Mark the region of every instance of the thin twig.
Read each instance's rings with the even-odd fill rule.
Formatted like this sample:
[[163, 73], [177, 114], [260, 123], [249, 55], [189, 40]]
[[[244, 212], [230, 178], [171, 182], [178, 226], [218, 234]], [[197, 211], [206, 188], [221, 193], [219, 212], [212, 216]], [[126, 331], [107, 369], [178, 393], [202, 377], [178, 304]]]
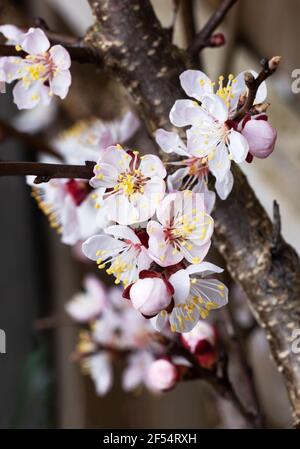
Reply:
[[32, 149], [51, 155], [55, 157], [59, 160], [63, 160], [62, 156], [42, 139], [35, 137], [35, 136], [18, 130], [4, 120], [0, 119], [0, 130], [4, 137], [10, 137], [15, 139], [23, 143], [31, 149]]
[[279, 251], [281, 247], [281, 218], [279, 205], [275, 199], [273, 202], [273, 230], [272, 234], [271, 247], [272, 255], [275, 256]]
[[192, 56], [200, 52], [203, 48], [211, 46], [218, 46], [223, 45], [225, 41], [223, 34], [221, 39], [221, 34], [219, 33], [213, 37], [213, 33], [223, 20], [231, 8], [238, 0], [223, 0], [220, 6], [213, 14], [206, 24], [200, 31], [195, 38], [195, 39], [189, 47], [188, 50], [189, 55]]
[[280, 62], [281, 58], [280, 56], [275, 56], [268, 60], [265, 58], [261, 60], [262, 69], [256, 78], [249, 72], [246, 72], [244, 76], [246, 85], [248, 88], [248, 93], [245, 101], [242, 107], [239, 108], [233, 118], [233, 120], [239, 120], [245, 116], [249, 112], [253, 106], [258, 89], [261, 84], [271, 75], [275, 72]]
[[22, 176], [31, 175], [36, 176], [35, 182], [36, 184], [43, 183], [55, 178], [84, 179], [89, 179], [93, 177], [93, 168], [95, 163], [86, 161], [86, 165], [77, 165], [55, 164], [50, 164], [34, 162], [6, 162], [0, 161], [0, 176], [9, 176], [24, 175]]
[[[92, 48], [82, 43], [80, 39], [71, 44], [58, 40], [55, 41], [52, 41], [52, 43], [57, 44], [61, 44], [68, 52], [72, 60], [81, 63], [93, 63], [98, 66], [102, 67], [103, 63], [102, 59], [99, 53]], [[18, 51], [15, 46], [11, 45], [0, 45], [0, 56], [9, 56], [26, 57], [27, 53], [23, 51]]]

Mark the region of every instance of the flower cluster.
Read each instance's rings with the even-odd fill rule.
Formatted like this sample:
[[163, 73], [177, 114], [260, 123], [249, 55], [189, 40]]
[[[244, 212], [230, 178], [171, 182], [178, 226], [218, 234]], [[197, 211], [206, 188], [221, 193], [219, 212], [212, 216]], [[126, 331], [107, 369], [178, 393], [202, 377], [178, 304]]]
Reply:
[[[208, 191], [207, 186], [208, 173], [211, 172], [216, 179], [215, 188], [221, 199], [225, 199], [231, 191], [233, 184], [233, 177], [230, 169], [232, 160], [239, 164], [246, 160], [250, 162], [254, 156], [264, 158], [270, 155], [273, 151], [276, 139], [276, 130], [268, 123], [265, 111], [267, 104], [262, 103], [266, 100], [267, 91], [265, 82], [260, 85], [257, 91], [253, 108], [243, 117], [236, 119], [237, 111], [241, 108], [247, 97], [247, 87], [245, 81], [245, 74], [250, 72], [242, 72], [235, 78], [231, 73], [226, 84], [223, 76], [219, 77], [218, 85], [215, 91], [215, 84], [203, 72], [195, 70], [187, 70], [180, 75], [181, 85], [186, 94], [194, 100], [177, 100], [170, 112], [170, 122], [177, 127], [189, 127], [185, 132], [185, 140], [181, 139], [178, 134], [160, 129], [156, 131], [156, 139], [162, 150], [167, 153], [174, 153], [182, 157], [181, 161], [173, 162], [174, 166], [180, 167], [168, 179], [169, 184], [176, 190], [190, 188], [196, 191], [202, 191], [208, 199], [209, 204], [213, 203], [213, 193]], [[250, 76], [257, 76], [257, 72], [251, 71]]]
[[[73, 245], [95, 234], [100, 228], [97, 223], [97, 210], [94, 199], [97, 194], [98, 190], [89, 185], [88, 181], [75, 179], [54, 179], [44, 184], [34, 185], [34, 177], [27, 177], [27, 183], [32, 186], [32, 194], [41, 209], [48, 217], [51, 226], [56, 229], [61, 236], [63, 244]], [[100, 120], [94, 120], [78, 123], [54, 139], [53, 146], [66, 163], [78, 165], [83, 164], [87, 161], [96, 162], [100, 154], [108, 145], [112, 145], [116, 141], [124, 142], [131, 137], [137, 129], [139, 122], [132, 113], [128, 112], [121, 119], [105, 123]], [[58, 163], [61, 161], [52, 157], [42, 157], [44, 162]]]
[[176, 334], [166, 332], [163, 336], [155, 332], [149, 321], [143, 317], [122, 298], [122, 289], [118, 287], [111, 287], [108, 291], [96, 277], [88, 276], [84, 282], [84, 291], [75, 295], [73, 299], [66, 304], [66, 311], [72, 319], [79, 323], [82, 327], [74, 356], [80, 363], [83, 371], [90, 374], [95, 384], [97, 394], [104, 395], [110, 390], [113, 382], [113, 365], [117, 357], [123, 357], [126, 361], [126, 365], [122, 375], [122, 386], [125, 391], [132, 391], [143, 385], [150, 391], [154, 393], [168, 391], [176, 386], [178, 382], [188, 376], [192, 366], [188, 359], [179, 354], [178, 348], [185, 347], [188, 352], [195, 357], [195, 362], [205, 369], [212, 369], [215, 365], [217, 358], [217, 337], [214, 328], [208, 323], [201, 322], [189, 333], [183, 334], [181, 343]]
[[14, 101], [19, 109], [31, 109], [41, 102], [46, 105], [50, 103], [51, 99], [54, 95], [58, 96], [62, 99], [66, 98], [71, 82], [71, 76], [70, 72], [71, 60], [68, 52], [63, 46], [59, 45], [50, 46], [50, 42], [42, 29], [38, 28], [31, 28], [25, 33], [13, 25], [1, 25], [0, 31], [6, 38], [8, 44], [15, 46], [22, 56], [0, 57], [0, 77], [1, 89], [3, 90], [3, 83], [17, 82], [13, 90]]

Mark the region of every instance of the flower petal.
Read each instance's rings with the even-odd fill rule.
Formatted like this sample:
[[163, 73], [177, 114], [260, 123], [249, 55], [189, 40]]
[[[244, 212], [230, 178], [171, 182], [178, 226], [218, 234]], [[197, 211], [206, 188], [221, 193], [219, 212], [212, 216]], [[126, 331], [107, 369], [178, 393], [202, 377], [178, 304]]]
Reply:
[[232, 189], [234, 180], [233, 177], [232, 172], [229, 170], [224, 177], [220, 180], [216, 179], [215, 186], [215, 188], [219, 196], [222, 200], [226, 199], [230, 193]]
[[139, 167], [139, 169], [144, 176], [146, 177], [153, 178], [153, 176], [157, 176], [163, 179], [166, 175], [166, 170], [162, 162], [157, 156], [149, 154], [142, 156], [141, 161]]
[[[199, 113], [201, 117], [201, 109], [197, 102], [190, 100], [177, 100], [173, 106], [170, 112], [170, 120], [173, 125], [180, 127], [189, 125], [196, 121]], [[187, 117], [187, 112], [189, 113]]]
[[171, 153], [173, 152], [179, 155], [186, 156], [188, 155], [186, 146], [177, 133], [165, 131], [164, 129], [158, 129], [155, 134], [155, 137], [156, 141], [161, 148], [165, 153]]
[[71, 64], [71, 60], [70, 56], [68, 52], [63, 46], [59, 45], [53, 45], [49, 51], [49, 52], [54, 63], [58, 69], [64, 71], [70, 68]]
[[71, 82], [71, 74], [69, 70], [61, 70], [56, 73], [49, 83], [50, 85], [51, 92], [56, 95], [63, 99], [67, 96]]
[[24, 51], [30, 54], [39, 55], [37, 54], [42, 54], [48, 50], [50, 46], [50, 42], [44, 32], [39, 28], [29, 28], [28, 32], [22, 35], [22, 39], [21, 40], [20, 45]]
[[223, 123], [228, 119], [228, 109], [225, 103], [219, 96], [214, 94], [209, 94], [211, 95], [205, 95], [202, 100], [202, 106], [212, 117], [218, 121], [218, 122]]
[[245, 137], [243, 135], [236, 131], [232, 129], [229, 136], [229, 150], [231, 155], [233, 159], [236, 163], [241, 163], [245, 161], [247, 155], [249, 150], [249, 146], [247, 141]]
[[180, 79], [181, 85], [186, 94], [190, 97], [195, 98], [201, 101], [204, 95], [213, 93], [213, 86], [211, 81], [202, 71], [198, 70], [186, 70], [180, 75]]
[[187, 297], [188, 297], [190, 289], [190, 279], [187, 270], [183, 269], [178, 271], [170, 276], [169, 281], [172, 285], [174, 288], [174, 293], [173, 297], [174, 299], [175, 305], [182, 304], [184, 304]]

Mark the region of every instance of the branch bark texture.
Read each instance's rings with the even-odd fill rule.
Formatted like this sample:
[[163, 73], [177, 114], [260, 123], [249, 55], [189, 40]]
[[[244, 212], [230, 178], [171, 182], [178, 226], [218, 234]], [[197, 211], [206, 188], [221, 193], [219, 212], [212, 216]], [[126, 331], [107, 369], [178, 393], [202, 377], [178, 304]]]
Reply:
[[[275, 252], [272, 244], [273, 224], [255, 196], [245, 177], [238, 167], [234, 167], [235, 182], [233, 191], [226, 201], [218, 201], [215, 212], [215, 244], [225, 259], [231, 276], [240, 284], [246, 293], [251, 307], [259, 323], [265, 330], [274, 359], [287, 387], [296, 426], [300, 423], [300, 357], [292, 353], [290, 339], [294, 328], [300, 327], [300, 261], [295, 251], [280, 237], [280, 248]], [[169, 121], [169, 111], [175, 100], [184, 96], [179, 84], [179, 76], [189, 65], [186, 53], [172, 45], [166, 32], [159, 23], [148, 0], [88, 0], [96, 17], [96, 24], [88, 31], [85, 41], [95, 49], [103, 59], [107, 69], [124, 85], [142, 116], [150, 132], [160, 127], [171, 128]]]

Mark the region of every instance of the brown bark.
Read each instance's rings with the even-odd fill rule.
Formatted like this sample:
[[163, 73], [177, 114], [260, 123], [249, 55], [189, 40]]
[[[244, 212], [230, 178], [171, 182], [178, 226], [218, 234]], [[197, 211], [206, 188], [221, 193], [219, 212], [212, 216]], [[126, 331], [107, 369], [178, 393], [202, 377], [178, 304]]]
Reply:
[[[293, 328], [300, 327], [300, 261], [295, 251], [280, 237], [275, 246], [272, 238], [273, 228], [271, 221], [255, 196], [246, 179], [238, 167], [234, 167], [235, 185], [230, 197], [225, 201], [218, 201], [215, 213], [215, 227], [214, 242], [226, 261], [227, 267], [232, 277], [239, 282], [247, 294], [250, 305], [257, 319], [266, 332], [272, 354], [283, 376], [288, 392], [294, 415], [295, 425], [300, 424], [300, 367], [299, 356], [291, 352], [290, 341]], [[86, 42], [100, 53], [106, 67], [114, 77], [121, 81], [133, 99], [150, 132], [160, 127], [171, 128], [168, 119], [170, 109], [176, 99], [184, 97], [179, 84], [179, 74], [187, 68], [188, 64], [185, 53], [179, 50], [171, 44], [166, 31], [162, 29], [148, 0], [88, 0], [96, 16], [96, 23], [86, 36]]]

